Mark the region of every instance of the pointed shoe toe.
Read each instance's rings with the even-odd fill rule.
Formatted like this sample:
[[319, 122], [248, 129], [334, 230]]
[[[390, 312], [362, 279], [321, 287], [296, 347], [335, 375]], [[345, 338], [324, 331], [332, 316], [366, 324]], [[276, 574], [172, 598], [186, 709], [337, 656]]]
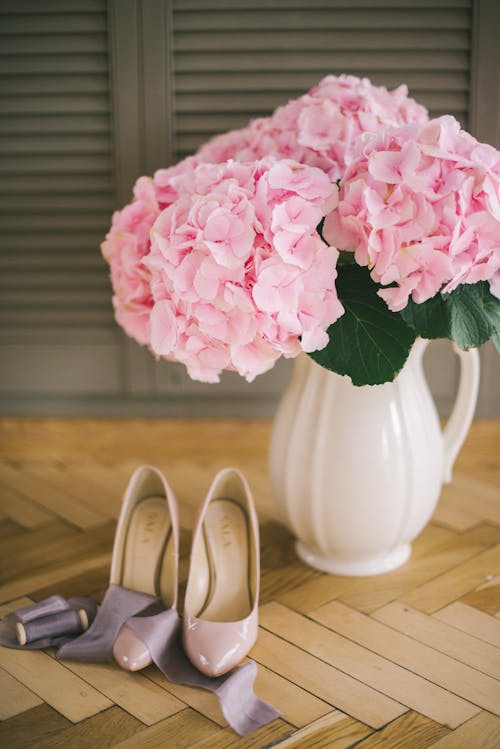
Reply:
[[244, 658], [255, 643], [257, 635], [257, 615], [250, 615], [247, 619], [237, 622], [213, 622], [201, 620], [191, 616], [186, 616], [184, 628], [184, 649], [191, 663], [201, 672], [210, 677], [217, 677], [226, 673], [238, 665]]
[[121, 629], [115, 642], [113, 648], [113, 655], [116, 661], [123, 669], [131, 671], [137, 671], [142, 669], [151, 664], [152, 660], [149, 650], [143, 642], [125, 624]]

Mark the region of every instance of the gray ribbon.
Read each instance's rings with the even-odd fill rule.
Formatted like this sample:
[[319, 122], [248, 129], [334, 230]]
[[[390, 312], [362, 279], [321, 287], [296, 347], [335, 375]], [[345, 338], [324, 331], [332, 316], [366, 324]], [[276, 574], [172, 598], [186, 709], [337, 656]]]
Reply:
[[156, 598], [144, 593], [127, 589], [115, 584], [110, 584], [91, 627], [81, 636], [66, 643], [57, 651], [57, 659], [68, 659], [89, 662], [113, 662], [112, 648], [121, 626], [130, 618], [142, 612], [149, 613], [155, 613], [162, 608], [161, 602]]
[[[54, 596], [39, 603], [20, 609], [5, 617], [0, 635], [0, 644], [21, 649], [38, 649], [53, 646], [59, 647], [56, 658], [95, 662], [108, 662], [113, 660], [112, 649], [119, 631], [125, 623], [146, 645], [155, 664], [170, 682], [205, 689], [216, 695], [223, 713], [229, 724], [239, 735], [245, 736], [281, 715], [273, 706], [257, 697], [253, 690], [257, 667], [255, 661], [249, 661], [220, 677], [210, 678], [198, 671], [188, 659], [183, 650], [179, 616], [175, 609], [164, 610], [161, 600], [111, 583], [96, 614], [96, 604], [92, 599], [76, 598], [67, 601], [59, 596]], [[83, 607], [92, 624], [88, 630], [74, 639], [75, 618], [67, 614]], [[19, 645], [15, 633], [15, 626], [20, 621], [26, 630], [39, 637], [23, 646]]]
[[213, 678], [205, 676], [192, 665], [183, 651], [179, 617], [175, 609], [170, 609], [148, 618], [134, 617], [128, 621], [127, 625], [146, 645], [154, 662], [170, 682], [204, 689], [216, 695], [222, 711], [230, 726], [241, 736], [246, 736], [258, 728], [281, 716], [280, 713], [271, 705], [257, 697], [252, 689], [257, 673], [257, 664], [252, 660], [222, 676]]
[[[97, 604], [90, 598], [79, 597], [66, 600], [60, 596], [54, 595], [37, 603], [31, 604], [8, 614], [3, 618], [0, 630], [0, 644], [12, 648], [27, 650], [43, 649], [49, 647], [59, 647], [71, 637], [81, 634], [83, 630], [83, 626], [77, 612], [82, 609], [85, 611], [89, 624], [94, 620], [97, 612]], [[22, 646], [18, 640], [16, 626], [22, 623], [26, 638], [26, 643]]]

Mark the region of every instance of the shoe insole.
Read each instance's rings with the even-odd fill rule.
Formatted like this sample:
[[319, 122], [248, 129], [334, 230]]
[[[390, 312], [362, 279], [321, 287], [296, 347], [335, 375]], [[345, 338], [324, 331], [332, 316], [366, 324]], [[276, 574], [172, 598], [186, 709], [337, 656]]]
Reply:
[[171, 556], [168, 552], [171, 539], [171, 527], [169, 511], [164, 497], [149, 497], [140, 501], [133, 510], [129, 520], [122, 571], [122, 586], [134, 590], [161, 597], [168, 604], [172, 599], [172, 587], [174, 583], [171, 566]]
[[216, 499], [211, 502], [207, 510], [203, 526], [203, 530], [210, 570], [210, 589], [204, 606], [197, 616], [206, 620], [222, 622], [238, 621], [249, 615], [252, 608], [250, 590], [249, 530], [246, 515], [241, 506], [233, 500], [225, 499]]

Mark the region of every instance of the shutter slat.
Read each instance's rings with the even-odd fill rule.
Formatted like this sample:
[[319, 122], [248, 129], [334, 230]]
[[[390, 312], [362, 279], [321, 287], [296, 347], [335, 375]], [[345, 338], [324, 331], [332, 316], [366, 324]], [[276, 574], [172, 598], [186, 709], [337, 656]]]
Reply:
[[0, 130], [1, 135], [39, 134], [41, 137], [45, 136], [78, 135], [84, 137], [95, 134], [105, 134], [109, 136], [109, 114], [83, 114], [77, 115], [61, 113], [57, 115], [39, 115], [36, 119], [29, 117], [19, 117], [15, 115], [2, 117], [2, 122]]
[[105, 8], [105, 5], [102, 0], [43, 0], [43, 4], [38, 0], [23, 0], [22, 3], [17, 0], [2, 0], [0, 7], [0, 18], [2, 15], [21, 14], [25, 15], [38, 14], [54, 14], [64, 12], [65, 14], [80, 13], [87, 13], [93, 11], [102, 13]]
[[54, 175], [48, 174], [43, 176], [31, 174], [17, 174], [4, 176], [0, 182], [0, 194], [33, 194], [37, 192], [44, 194], [62, 195], [71, 192], [77, 195], [91, 191], [95, 194], [102, 194], [108, 196], [113, 189], [113, 183], [111, 174], [102, 174], [98, 176], [85, 174], [71, 175]]
[[[210, 116], [217, 112], [223, 113], [228, 112], [248, 112], [251, 106], [251, 113], [267, 114], [272, 112], [275, 107], [287, 103], [289, 96], [283, 93], [279, 94], [274, 92], [254, 93], [249, 95], [232, 92], [228, 93], [215, 92], [211, 94], [177, 94], [177, 110], [179, 114], [194, 113], [202, 119], [206, 113]], [[438, 105], [443, 108], [455, 109], [467, 106], [467, 92], [451, 92], [440, 91], [436, 92], [421, 92], [418, 99], [428, 107]]]
[[45, 76], [42, 78], [24, 74], [24, 75], [11, 76], [0, 75], [0, 90], [3, 95], [33, 95], [37, 96], [57, 94], [61, 95], [70, 94], [98, 94], [108, 96], [108, 75], [60, 75]]
[[[223, 92], [237, 92], [248, 91], [253, 92], [272, 91], [278, 93], [289, 92], [290, 96], [295, 96], [298, 92], [309, 89], [318, 81], [316, 73], [297, 71], [292, 81], [289, 74], [282, 72], [276, 72], [271, 76], [257, 76], [253, 73], [221, 70], [216, 72], [191, 74], [192, 73], [178, 73], [176, 81], [176, 90], [178, 94], [192, 93]], [[419, 91], [425, 90], [454, 91], [467, 91], [469, 84], [468, 76], [466, 71], [442, 71], [438, 77], [434, 71], [428, 71], [412, 70], [404, 74], [404, 80], [408, 86], [415, 94]], [[403, 77], [403, 72], [399, 71], [394, 73], [385, 73], [383, 77], [383, 84], [389, 87], [394, 87], [400, 84]], [[373, 75], [371, 80], [375, 83], [382, 82], [381, 73]]]
[[20, 329], [38, 330], [42, 333], [56, 329], [65, 328], [71, 329], [75, 327], [79, 327], [87, 330], [94, 325], [98, 325], [100, 329], [107, 327], [111, 329], [116, 329], [111, 308], [89, 306], [85, 305], [80, 310], [69, 306], [63, 309], [59, 308], [48, 309], [44, 307], [17, 309], [0, 307], [0, 328], [14, 331]]
[[30, 290], [53, 292], [57, 293], [59, 287], [63, 287], [68, 291], [72, 290], [76, 292], [96, 291], [109, 291], [109, 282], [104, 272], [101, 279], [91, 270], [81, 270], [77, 272], [62, 272], [52, 269], [50, 271], [28, 272], [4, 272], [0, 280], [0, 289], [2, 293]]
[[[78, 234], [58, 231], [53, 228], [41, 235], [35, 231], [31, 232], [27, 231], [23, 234], [11, 233], [5, 233], [2, 237], [2, 245], [6, 252], [18, 249], [19, 253], [26, 251], [40, 253], [57, 250], [72, 252], [73, 251], [87, 250], [87, 252], [99, 252], [99, 247], [104, 237], [104, 232], [98, 231], [90, 232], [85, 228], [81, 229]], [[20, 266], [24, 267], [21, 257]]]
[[41, 232], [45, 233], [53, 230], [54, 223], [57, 222], [58, 232], [74, 231], [79, 233], [83, 231], [90, 232], [103, 232], [110, 221], [107, 212], [95, 212], [88, 214], [73, 214], [60, 211], [59, 215], [42, 213], [36, 214], [32, 213], [27, 215], [23, 213], [17, 214], [7, 214], [2, 216], [2, 229], [4, 237], [21, 233], [26, 234], [26, 223], [29, 215], [29, 231], [34, 233]]
[[469, 46], [469, 35], [466, 31], [430, 30], [398, 30], [393, 33], [386, 31], [382, 33], [378, 30], [372, 31], [363, 29], [352, 31], [309, 31], [305, 33], [298, 31], [280, 31], [270, 32], [265, 29], [259, 31], [239, 31], [203, 33], [178, 33], [175, 38], [175, 48], [176, 52], [193, 53], [223, 51], [232, 52], [240, 50], [256, 53], [270, 50], [309, 51], [355, 50], [361, 52], [368, 50], [411, 50], [415, 51], [426, 50], [466, 50]]
[[29, 74], [36, 78], [47, 75], [56, 75], [62, 71], [66, 74], [72, 73], [85, 74], [108, 73], [107, 58], [105, 54], [98, 54], [88, 55], [82, 54], [52, 55], [49, 53], [40, 55], [28, 54], [21, 56], [11, 55], [2, 57], [2, 74], [17, 75]]
[[18, 211], [26, 214], [43, 212], [57, 214], [69, 212], [73, 214], [86, 214], [90, 213], [107, 215], [108, 219], [113, 207], [111, 197], [98, 196], [93, 193], [77, 195], [58, 195], [42, 194], [30, 195], [25, 193], [21, 196], [12, 194], [3, 195], [0, 204], [0, 215]]
[[[108, 278], [109, 270], [102, 256], [97, 252], [90, 253], [86, 250], [75, 250], [69, 253], [64, 250], [58, 252], [51, 250], [42, 253], [25, 250], [23, 257], [25, 267], [29, 268], [30, 272], [47, 271], [61, 272], [62, 267], [68, 272], [84, 271], [88, 270], [97, 271], [103, 277]], [[19, 252], [3, 251], [0, 254], [0, 272], [14, 272], [19, 270]]]
[[[206, 11], [208, 7], [214, 10], [222, 10], [241, 11], [258, 9], [263, 12], [270, 10], [278, 9], [287, 11], [291, 9], [303, 9], [305, 0], [208, 0], [174, 0], [174, 9], [177, 13]], [[327, 8], [333, 11], [341, 9], [360, 9], [364, 10], [378, 7], [382, 9], [415, 7], [417, 0], [310, 0], [307, 4], [308, 11], [321, 10]], [[471, 7], [471, 0], [418, 0], [419, 8], [438, 9], [444, 9], [453, 8], [458, 10]]]
[[107, 95], [97, 94], [93, 96], [78, 95], [50, 96], [41, 94], [34, 96], [2, 96], [0, 100], [0, 106], [2, 113], [9, 115], [39, 115], [59, 113], [66, 114], [79, 112], [87, 114], [99, 114], [109, 111], [109, 100]]
[[65, 54], [95, 54], [102, 54], [106, 52], [107, 46], [107, 37], [103, 34], [63, 34], [59, 35], [49, 34], [38, 36], [36, 34], [24, 36], [20, 34], [0, 37], [0, 56], [6, 55]]
[[76, 152], [94, 154], [109, 154], [110, 148], [109, 135], [85, 135], [52, 135], [44, 137], [28, 136], [20, 136], [0, 137], [0, 156], [4, 154], [17, 154], [21, 155], [34, 154], [72, 154]]
[[176, 23], [177, 32], [240, 31], [261, 31], [264, 26], [269, 31], [278, 32], [296, 30], [309, 33], [315, 30], [341, 30], [402, 29], [421, 30], [432, 29], [436, 30], [469, 29], [469, 19], [467, 9], [459, 13], [454, 9], [429, 11], [428, 8], [406, 9], [398, 8], [391, 10], [386, 8], [380, 9], [369, 7], [360, 14], [359, 9], [338, 9], [333, 13], [329, 10], [311, 12], [311, 8], [303, 6], [295, 11], [281, 11], [269, 10], [228, 12], [214, 9], [205, 12], [189, 13], [179, 13]]
[[18, 289], [3, 289], [0, 300], [0, 309], [8, 308], [25, 310], [48, 309], [55, 309], [64, 310], [70, 307], [74, 309], [79, 307], [84, 309], [88, 306], [99, 306], [104, 309], [110, 306], [110, 297], [108, 285], [101, 290], [97, 289], [83, 289], [79, 287], [76, 276], [74, 288], [67, 289], [65, 285], [62, 289], [56, 287], [41, 289], [30, 289], [23, 292]]
[[44, 173], [48, 175], [73, 173], [84, 174], [108, 174], [111, 168], [111, 160], [108, 154], [65, 155], [42, 156], [38, 155], [2, 157], [0, 161], [0, 174], [37, 174]]
[[106, 33], [106, 15], [102, 13], [53, 13], [49, 15], [45, 13], [20, 14], [15, 12], [4, 17], [1, 22], [0, 35], [19, 34], [24, 36], [32, 34], [41, 35], [61, 33], [61, 34], [76, 33]]
[[264, 74], [286, 71], [292, 72], [314, 70], [319, 78], [329, 73], [339, 74], [346, 71], [361, 76], [383, 71], [393, 74], [395, 70], [400, 71], [402, 81], [406, 72], [416, 69], [435, 72], [437, 76], [444, 71], [469, 71], [469, 50], [456, 51], [443, 51], [438, 44], [434, 51], [390, 50], [376, 52], [351, 50], [341, 52], [337, 49], [331, 49], [320, 52], [313, 50], [303, 53], [291, 48], [288, 52], [279, 52], [272, 48], [266, 51], [266, 55], [256, 55], [249, 52], [209, 52], [202, 54], [195, 51], [188, 54], [178, 53], [175, 58], [177, 74], [188, 72], [197, 73], [225, 72], [229, 70], [237, 72], [257, 71]]

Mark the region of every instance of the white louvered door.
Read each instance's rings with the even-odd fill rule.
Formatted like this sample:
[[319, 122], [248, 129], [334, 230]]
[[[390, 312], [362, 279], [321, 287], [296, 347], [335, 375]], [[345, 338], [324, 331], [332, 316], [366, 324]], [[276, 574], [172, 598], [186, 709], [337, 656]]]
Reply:
[[[98, 249], [113, 210], [128, 200], [134, 178], [185, 156], [213, 134], [242, 125], [305, 91], [327, 73], [354, 73], [391, 88], [406, 81], [412, 94], [436, 115], [449, 112], [486, 139], [494, 139], [495, 110], [485, 102], [486, 80], [498, 80], [478, 54], [478, 34], [499, 55], [494, 40], [499, 4], [492, 0], [186, 0], [2, 0], [0, 7], [0, 399], [3, 412], [268, 413], [282, 390], [288, 369], [286, 361], [251, 385], [229, 374], [218, 387], [191, 383], [180, 366], [155, 363], [149, 353], [124, 338], [113, 322], [108, 274]], [[438, 344], [430, 362], [435, 393], [446, 412], [452, 397], [457, 370], [445, 344]], [[484, 355], [489, 372], [484, 382], [491, 382], [495, 359], [488, 350]], [[491, 412], [491, 396], [483, 391], [484, 410]]]

